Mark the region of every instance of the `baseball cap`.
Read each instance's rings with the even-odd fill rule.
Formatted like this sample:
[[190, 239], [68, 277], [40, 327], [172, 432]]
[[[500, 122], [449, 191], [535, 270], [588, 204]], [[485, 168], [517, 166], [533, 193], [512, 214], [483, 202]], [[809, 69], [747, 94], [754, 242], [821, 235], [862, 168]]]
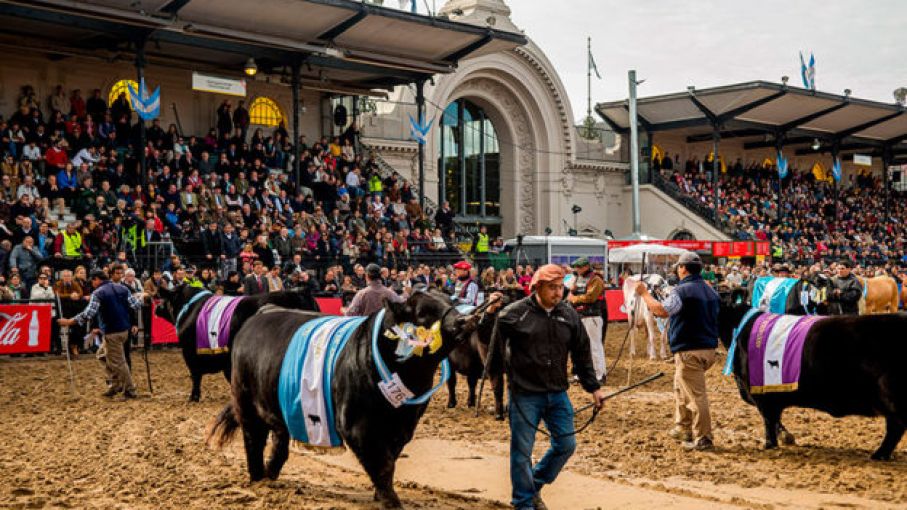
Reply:
[[689, 251], [680, 255], [676, 264], [677, 266], [684, 265], [682, 266], [691, 265], [702, 265], [702, 261], [700, 257], [696, 252]]

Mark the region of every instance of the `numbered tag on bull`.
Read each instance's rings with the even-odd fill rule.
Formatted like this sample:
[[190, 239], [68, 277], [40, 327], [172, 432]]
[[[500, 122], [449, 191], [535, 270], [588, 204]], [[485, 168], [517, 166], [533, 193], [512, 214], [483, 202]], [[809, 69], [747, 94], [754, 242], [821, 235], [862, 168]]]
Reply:
[[394, 373], [389, 381], [382, 381], [378, 383], [379, 389], [387, 400], [393, 407], [398, 408], [404, 404], [407, 400], [415, 396], [404, 384], [397, 373]]

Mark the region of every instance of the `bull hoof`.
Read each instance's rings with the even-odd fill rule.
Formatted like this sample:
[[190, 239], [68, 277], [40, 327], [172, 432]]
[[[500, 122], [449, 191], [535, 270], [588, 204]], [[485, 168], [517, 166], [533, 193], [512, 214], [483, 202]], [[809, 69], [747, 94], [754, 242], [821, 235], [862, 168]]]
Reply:
[[189, 402], [199, 402], [200, 400], [200, 395], [192, 394], [191, 394], [188, 399]]
[[778, 448], [778, 444], [768, 441], [767, 440], [764, 444], [764, 449], [766, 450], [770, 450]]
[[450, 409], [454, 408], [458, 405], [457, 404], [456, 400], [449, 400], [447, 404], [447, 408]]
[[467, 407], [469, 408], [473, 408], [477, 405], [476, 404], [475, 400], [468, 400], [467, 403]]
[[873, 453], [871, 457], [872, 460], [879, 461], [890, 461], [892, 457], [891, 453], [881, 453], [877, 451], [877, 452]]
[[796, 445], [796, 441], [794, 435], [787, 431], [783, 431], [779, 434], [779, 438], [782, 444], [786, 446], [792, 446]]
[[498, 421], [504, 421], [504, 414], [502, 413], [495, 413], [495, 420]]

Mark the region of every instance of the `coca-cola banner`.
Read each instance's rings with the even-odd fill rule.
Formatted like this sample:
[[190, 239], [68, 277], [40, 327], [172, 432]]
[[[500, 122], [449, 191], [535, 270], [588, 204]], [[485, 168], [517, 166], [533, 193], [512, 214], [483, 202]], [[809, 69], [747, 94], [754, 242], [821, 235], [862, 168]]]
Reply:
[[152, 311], [151, 340], [153, 345], [160, 344], [167, 344], [178, 343], [178, 337], [174, 325], [162, 318], [158, 317], [155, 313], [155, 309], [159, 304], [159, 300], [155, 300], [152, 305]]
[[0, 305], [0, 355], [35, 353], [46, 353], [51, 350], [52, 306], [49, 302], [41, 304], [5, 305]]

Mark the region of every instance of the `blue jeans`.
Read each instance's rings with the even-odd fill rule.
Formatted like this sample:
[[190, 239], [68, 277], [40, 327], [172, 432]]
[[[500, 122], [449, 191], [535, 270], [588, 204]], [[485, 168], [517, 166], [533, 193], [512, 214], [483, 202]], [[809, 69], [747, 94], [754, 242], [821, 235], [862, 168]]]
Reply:
[[[545, 393], [511, 393], [510, 398], [509, 416], [511, 432], [511, 453], [510, 466], [512, 486], [512, 505], [519, 509], [533, 509], [532, 498], [546, 484], [552, 483], [577, 448], [575, 437], [571, 434], [574, 430], [574, 414], [572, 405], [565, 391]], [[535, 429], [543, 419], [547, 429], [552, 436], [549, 449], [536, 465], [532, 466], [532, 454], [536, 433]]]

